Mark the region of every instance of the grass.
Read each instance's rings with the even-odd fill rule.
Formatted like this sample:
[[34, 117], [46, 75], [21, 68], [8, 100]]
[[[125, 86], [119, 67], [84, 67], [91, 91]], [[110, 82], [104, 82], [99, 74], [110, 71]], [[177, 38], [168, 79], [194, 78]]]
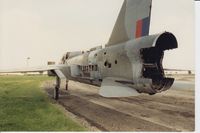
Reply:
[[85, 131], [85, 128], [79, 125], [69, 118], [67, 118], [63, 111], [57, 108], [51, 101], [42, 89], [41, 84], [43, 81], [52, 79], [46, 76], [0, 76], [0, 131]]

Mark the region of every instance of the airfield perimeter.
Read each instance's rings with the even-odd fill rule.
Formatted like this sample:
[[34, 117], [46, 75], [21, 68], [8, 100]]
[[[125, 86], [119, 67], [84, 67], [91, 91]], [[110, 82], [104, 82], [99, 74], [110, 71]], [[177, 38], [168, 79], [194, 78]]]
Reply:
[[[68, 93], [65, 89], [61, 89], [61, 94], [58, 103], [64, 107], [68, 111], [75, 115], [75, 116], [85, 120], [86, 121], [97, 130], [104, 131], [194, 131], [195, 126], [194, 103], [194, 88], [182, 88], [184, 89], [173, 88], [165, 92], [151, 96], [149, 95], [143, 94], [139, 96], [126, 98], [105, 98], [98, 95], [98, 88], [90, 85], [84, 84], [77, 82], [69, 81], [69, 88]], [[185, 76], [181, 75], [177, 76], [177, 75], [173, 77], [175, 77], [177, 81], [185, 81], [194, 83], [194, 75], [188, 76], [190, 75]], [[46, 91], [52, 98], [53, 92], [53, 81], [48, 81], [43, 84]]]

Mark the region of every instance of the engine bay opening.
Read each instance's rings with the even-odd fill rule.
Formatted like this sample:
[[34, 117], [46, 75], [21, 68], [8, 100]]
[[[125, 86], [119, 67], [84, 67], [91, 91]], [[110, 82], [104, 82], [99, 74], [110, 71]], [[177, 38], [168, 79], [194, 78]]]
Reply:
[[150, 93], [153, 94], [161, 91], [166, 90], [170, 88], [174, 81], [174, 79], [172, 78], [166, 78], [164, 72], [164, 70], [162, 64], [163, 59], [164, 55], [164, 51], [157, 47], [150, 47], [152, 48], [147, 48], [141, 49], [141, 53], [143, 61], [143, 77], [146, 78], [152, 79], [152, 87], [154, 90], [155, 91]]
[[166, 32], [162, 34], [157, 38], [156, 42], [155, 47], [160, 48], [158, 49], [165, 51], [163, 50], [175, 49], [173, 48], [178, 48], [178, 43], [176, 38], [172, 33]]
[[145, 48], [141, 50], [141, 53], [143, 61], [143, 77], [145, 78], [158, 79], [162, 79], [164, 76], [164, 71], [162, 66], [162, 62], [164, 54], [165, 53], [158, 48], [156, 47], [152, 47], [150, 48]]
[[166, 90], [170, 88], [174, 81], [174, 79], [172, 78], [166, 78], [162, 64], [163, 59], [164, 55], [164, 51], [169, 49], [173, 49], [178, 47], [178, 45], [177, 41], [175, 37], [172, 33], [166, 32], [162, 34], [156, 39], [156, 41], [154, 47], [146, 48], [141, 49], [140, 51], [141, 57], [143, 61], [143, 77], [145, 78], [152, 79], [152, 88], [154, 88], [155, 92]]

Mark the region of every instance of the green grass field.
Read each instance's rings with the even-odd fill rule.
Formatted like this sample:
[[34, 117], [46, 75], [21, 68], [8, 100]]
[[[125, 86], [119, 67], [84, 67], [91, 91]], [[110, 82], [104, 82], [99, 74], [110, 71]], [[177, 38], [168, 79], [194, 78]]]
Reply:
[[0, 131], [85, 131], [86, 129], [74, 122], [69, 118], [67, 118], [63, 111], [53, 104], [50, 99], [45, 93], [41, 86], [42, 82], [51, 78], [44, 76], [0, 76]]

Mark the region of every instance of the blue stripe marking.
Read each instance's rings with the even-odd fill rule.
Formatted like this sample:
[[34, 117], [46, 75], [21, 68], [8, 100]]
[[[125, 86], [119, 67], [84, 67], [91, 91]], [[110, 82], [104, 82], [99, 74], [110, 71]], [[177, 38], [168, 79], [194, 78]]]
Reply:
[[143, 23], [142, 28], [142, 36], [150, 35], [149, 34], [150, 20], [150, 19], [151, 18], [147, 17], [142, 20]]

